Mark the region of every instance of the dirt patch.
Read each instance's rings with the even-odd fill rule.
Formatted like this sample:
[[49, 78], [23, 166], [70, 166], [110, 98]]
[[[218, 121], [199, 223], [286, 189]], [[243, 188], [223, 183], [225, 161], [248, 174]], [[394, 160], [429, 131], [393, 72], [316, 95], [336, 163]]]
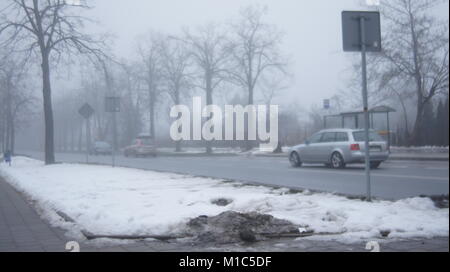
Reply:
[[434, 202], [435, 206], [441, 209], [448, 208], [449, 208], [449, 195], [441, 195], [439, 196], [430, 196], [430, 199]]
[[[313, 232], [306, 226], [302, 226], [296, 225], [286, 220], [278, 219], [270, 215], [253, 212], [249, 213], [240, 213], [232, 211], [228, 211], [212, 217], [202, 216], [192, 219], [187, 223], [188, 231], [194, 238], [197, 242], [223, 244], [241, 242], [254, 242], [267, 240], [268, 238], [288, 236], [301, 236], [303, 232], [306, 235]], [[300, 232], [300, 229], [305, 231]]]
[[224, 198], [217, 198], [219, 199], [214, 199], [210, 202], [213, 204], [220, 206], [226, 206], [233, 202], [233, 200]]

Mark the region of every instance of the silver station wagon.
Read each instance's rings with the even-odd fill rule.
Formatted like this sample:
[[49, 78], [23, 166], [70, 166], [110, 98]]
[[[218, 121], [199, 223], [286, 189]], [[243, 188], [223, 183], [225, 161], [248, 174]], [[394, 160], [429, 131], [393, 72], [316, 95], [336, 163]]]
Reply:
[[[365, 155], [364, 130], [344, 129], [329, 129], [320, 131], [312, 136], [303, 144], [292, 147], [289, 153], [289, 160], [292, 166], [299, 167], [304, 163], [323, 163], [328, 166], [334, 168], [345, 168], [346, 164], [357, 163], [365, 163]], [[369, 133], [369, 148], [370, 164], [371, 168], [378, 168], [383, 161], [387, 160], [389, 156], [389, 152], [387, 148], [387, 144], [378, 133], [371, 130]]]

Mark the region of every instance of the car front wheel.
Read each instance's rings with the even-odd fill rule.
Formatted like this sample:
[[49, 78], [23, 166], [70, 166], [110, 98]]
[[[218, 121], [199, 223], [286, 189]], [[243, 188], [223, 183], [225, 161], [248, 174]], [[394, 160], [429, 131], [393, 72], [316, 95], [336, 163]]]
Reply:
[[292, 152], [290, 155], [289, 160], [292, 166], [295, 167], [300, 167], [302, 164], [301, 160], [298, 154], [296, 153], [298, 152]]
[[335, 169], [340, 169], [345, 168], [345, 163], [343, 158], [341, 154], [337, 152], [336, 152], [332, 154], [331, 159], [331, 167]]
[[370, 162], [370, 167], [371, 169], [375, 169], [379, 168], [379, 167], [381, 164], [381, 162]]

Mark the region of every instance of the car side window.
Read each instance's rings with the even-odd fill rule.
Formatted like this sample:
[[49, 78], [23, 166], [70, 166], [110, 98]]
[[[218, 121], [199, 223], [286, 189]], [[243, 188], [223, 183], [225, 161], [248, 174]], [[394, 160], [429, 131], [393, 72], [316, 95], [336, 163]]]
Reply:
[[336, 135], [336, 142], [347, 142], [349, 141], [348, 134], [344, 132], [338, 132]]
[[324, 133], [322, 138], [321, 141], [323, 143], [325, 143], [334, 142], [336, 138], [336, 133], [334, 132], [328, 132]]
[[312, 136], [309, 140], [309, 142], [310, 144], [319, 143], [322, 137], [322, 134], [320, 133], [318, 134], [316, 134]]

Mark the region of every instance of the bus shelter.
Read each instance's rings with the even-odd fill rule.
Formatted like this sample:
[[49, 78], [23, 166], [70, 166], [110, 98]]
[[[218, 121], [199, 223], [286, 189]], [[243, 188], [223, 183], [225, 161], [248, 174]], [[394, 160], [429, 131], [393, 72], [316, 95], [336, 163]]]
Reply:
[[[369, 110], [369, 128], [374, 130], [378, 132], [387, 141], [389, 150], [391, 145], [391, 137], [392, 133], [390, 127], [390, 113], [396, 112], [396, 110], [390, 107], [386, 106], [378, 106]], [[364, 112], [360, 111], [355, 112], [345, 112], [335, 115], [330, 115], [324, 116], [323, 120], [325, 129], [330, 128], [339, 128], [360, 129], [364, 129]]]

